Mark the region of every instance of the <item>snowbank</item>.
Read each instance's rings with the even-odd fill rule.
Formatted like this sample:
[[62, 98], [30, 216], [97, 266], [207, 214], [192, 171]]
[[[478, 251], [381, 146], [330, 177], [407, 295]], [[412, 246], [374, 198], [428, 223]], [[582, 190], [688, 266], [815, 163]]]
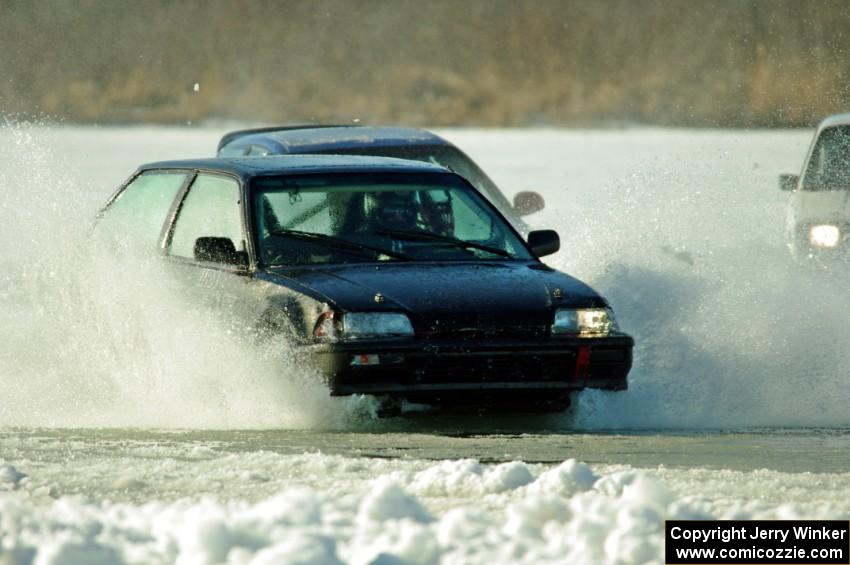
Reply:
[[[382, 461], [319, 455], [281, 457], [265, 453], [250, 463], [269, 470], [314, 468], [310, 487], [291, 486], [255, 502], [199, 496], [139, 504], [98, 501], [79, 496], [63, 496], [55, 501], [40, 495], [35, 485], [0, 493], [0, 562], [51, 565], [75, 563], [112, 564], [125, 563], [232, 564], [301, 563], [409, 564], [452, 563], [661, 563], [663, 547], [664, 519], [782, 519], [808, 517], [850, 518], [850, 502], [824, 486], [829, 482], [847, 492], [849, 475], [835, 475], [824, 479], [762, 471], [746, 473], [618, 468], [595, 469], [572, 459], [555, 466], [529, 465], [518, 461], [490, 466], [473, 460], [399, 461], [389, 467]], [[788, 502], [776, 503], [756, 495], [766, 487], [783, 493]], [[708, 477], [734, 485], [729, 498], [722, 498]], [[217, 461], [245, 481], [256, 480], [241, 474], [232, 459], [222, 458]], [[22, 477], [23, 473], [6, 464], [4, 476]], [[216, 478], [200, 476], [198, 480], [214, 484]]]

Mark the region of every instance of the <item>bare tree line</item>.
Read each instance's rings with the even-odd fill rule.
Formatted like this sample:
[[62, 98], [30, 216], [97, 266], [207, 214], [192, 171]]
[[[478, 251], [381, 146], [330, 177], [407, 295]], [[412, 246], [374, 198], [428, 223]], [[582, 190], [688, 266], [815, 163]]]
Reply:
[[213, 0], [0, 0], [0, 113], [20, 113], [77, 122], [184, 122], [218, 118], [269, 122], [352, 121], [438, 125], [596, 125], [610, 123], [751, 127], [809, 125], [824, 115], [850, 109], [850, 2], [846, 0]]

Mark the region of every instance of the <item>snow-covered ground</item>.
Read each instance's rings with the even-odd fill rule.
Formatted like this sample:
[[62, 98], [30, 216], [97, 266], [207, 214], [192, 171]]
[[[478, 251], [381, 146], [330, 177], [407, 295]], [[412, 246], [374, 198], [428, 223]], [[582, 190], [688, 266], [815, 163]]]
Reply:
[[259, 449], [233, 452], [229, 443], [174, 435], [149, 439], [114, 434], [107, 440], [79, 431], [70, 433], [4, 432], [1, 444], [13, 463], [0, 464], [0, 530], [3, 534], [2, 555], [10, 562], [63, 563], [335, 563], [339, 561], [354, 563], [661, 563], [664, 519], [778, 519], [811, 518], [850, 519], [850, 473], [785, 473], [766, 470], [742, 471], [655, 467], [641, 470], [617, 464], [586, 465], [572, 458], [557, 464], [528, 464], [517, 460], [484, 465], [473, 459], [374, 459], [321, 453], [283, 454]]
[[[306, 439], [303, 452], [239, 448], [233, 441], [209, 441], [188, 433], [163, 440], [138, 439], [133, 432], [92, 428], [172, 428], [333, 430], [355, 446], [364, 430], [377, 434], [399, 424], [371, 419], [368, 400], [330, 400], [286, 349], [258, 351], [204, 312], [187, 307], [173, 286], [150, 265], [106, 260], [84, 244], [87, 223], [111, 191], [142, 161], [212, 154], [222, 128], [37, 128], [5, 126], [0, 137], [0, 427], [0, 563], [106, 563], [465, 562], [660, 563], [664, 518], [791, 518], [796, 516], [850, 519], [850, 465], [837, 464], [834, 448], [825, 466], [812, 451], [791, 452], [811, 459], [807, 473], [758, 469], [759, 449], [750, 450], [742, 471], [705, 465], [706, 451], [689, 466], [661, 467], [649, 456], [627, 466], [611, 448], [608, 461], [543, 463], [511, 461], [513, 437], [505, 435], [503, 452], [482, 463], [468, 458], [460, 441], [446, 458], [369, 458], [350, 451], [322, 453]], [[547, 200], [547, 210], [531, 218], [534, 225], [559, 229], [563, 249], [548, 262], [590, 283], [610, 299], [624, 328], [638, 340], [628, 393], [585, 393], [565, 416], [529, 420], [527, 431], [570, 442], [575, 430], [619, 430], [742, 429], [752, 426], [843, 429], [850, 426], [847, 386], [850, 300], [839, 277], [793, 269], [782, 243], [785, 196], [777, 188], [776, 175], [800, 169], [810, 131], [707, 131], [637, 129], [602, 131], [550, 130], [448, 130], [441, 132], [476, 158], [509, 196], [520, 190], [539, 190]], [[39, 432], [44, 427], [81, 428], [72, 434]], [[429, 443], [442, 440], [425, 429]], [[640, 436], [623, 436], [640, 446]]]

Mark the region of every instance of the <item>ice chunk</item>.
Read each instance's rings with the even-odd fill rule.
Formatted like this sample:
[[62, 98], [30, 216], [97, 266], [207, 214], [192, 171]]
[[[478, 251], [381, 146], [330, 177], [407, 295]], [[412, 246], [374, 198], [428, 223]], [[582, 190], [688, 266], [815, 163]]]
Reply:
[[375, 522], [408, 518], [417, 522], [428, 522], [432, 519], [416, 499], [407, 494], [398, 483], [391, 479], [385, 478], [380, 478], [375, 483], [373, 491], [363, 500], [359, 510], [359, 518]]
[[544, 472], [529, 487], [530, 492], [557, 494], [568, 496], [591, 489], [596, 482], [598, 478], [588, 466], [573, 459], [562, 462], [559, 466]]
[[336, 545], [334, 540], [325, 536], [296, 534], [291, 537], [258, 551], [250, 561], [250, 565], [341, 565], [342, 563], [338, 558], [336, 552]]
[[21, 472], [11, 465], [1, 460], [0, 461], [0, 490], [13, 490], [17, 488], [22, 480], [28, 476]]
[[99, 544], [92, 541], [80, 542], [65, 540], [52, 544], [48, 544], [41, 548], [36, 555], [34, 565], [76, 565], [84, 563], [88, 565], [122, 565], [124, 562], [117, 550], [111, 547]]

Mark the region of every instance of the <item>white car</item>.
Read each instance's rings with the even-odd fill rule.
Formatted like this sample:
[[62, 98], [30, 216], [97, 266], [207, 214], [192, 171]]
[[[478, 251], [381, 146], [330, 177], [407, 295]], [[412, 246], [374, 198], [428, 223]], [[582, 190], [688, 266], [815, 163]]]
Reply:
[[793, 256], [800, 261], [830, 262], [850, 257], [847, 252], [850, 245], [850, 113], [828, 117], [819, 124], [810, 147], [800, 175], [784, 174], [779, 177], [780, 189], [791, 192], [786, 222], [786, 240]]

